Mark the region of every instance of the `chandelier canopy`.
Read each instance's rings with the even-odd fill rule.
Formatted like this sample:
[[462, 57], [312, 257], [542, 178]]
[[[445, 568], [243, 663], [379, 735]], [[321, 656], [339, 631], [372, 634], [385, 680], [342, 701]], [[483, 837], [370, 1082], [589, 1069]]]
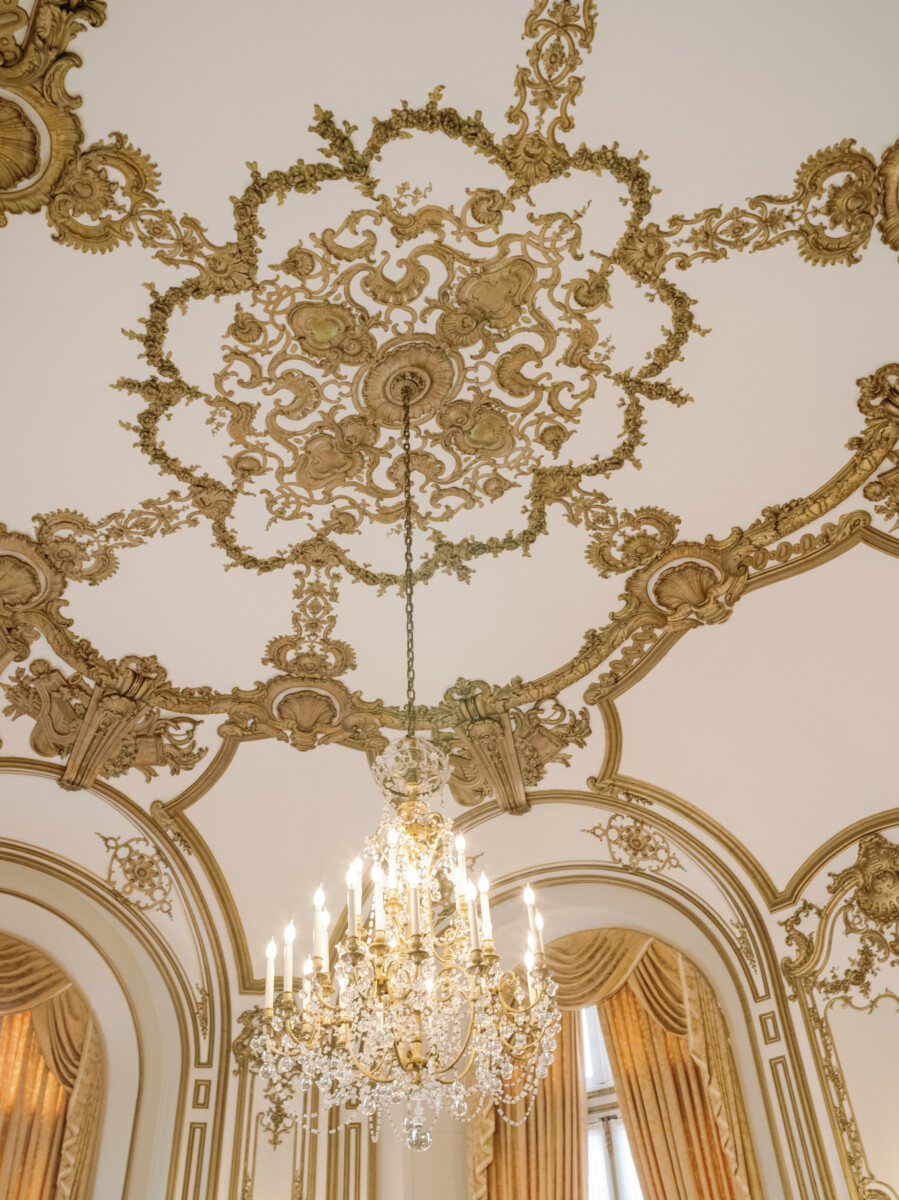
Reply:
[[482, 873], [477, 889], [469, 878], [464, 839], [428, 801], [439, 796], [451, 773], [447, 757], [436, 745], [415, 736], [411, 465], [409, 396], [403, 395], [403, 447], [407, 675], [406, 736], [389, 744], [372, 766], [385, 801], [381, 824], [365, 846], [370, 886], [363, 892], [364, 861], [357, 857], [347, 873], [347, 933], [332, 947], [323, 888], [316, 891], [312, 949], [296, 989], [293, 968], [294, 926], [285, 930], [283, 992], [274, 997], [276, 943], [269, 942], [264, 1006], [251, 1011], [250, 1068], [260, 1075], [271, 1106], [286, 1111], [301, 1092], [316, 1088], [319, 1105], [360, 1111], [370, 1119], [371, 1136], [377, 1140], [385, 1112], [407, 1147], [423, 1151], [431, 1145], [433, 1123], [441, 1112], [466, 1121], [494, 1103], [509, 1124], [523, 1122], [552, 1060], [560, 1024], [554, 984], [545, 967], [541, 916], [529, 885], [524, 893], [529, 925], [527, 949], [521, 969], [503, 972], [495, 949], [487, 878]]

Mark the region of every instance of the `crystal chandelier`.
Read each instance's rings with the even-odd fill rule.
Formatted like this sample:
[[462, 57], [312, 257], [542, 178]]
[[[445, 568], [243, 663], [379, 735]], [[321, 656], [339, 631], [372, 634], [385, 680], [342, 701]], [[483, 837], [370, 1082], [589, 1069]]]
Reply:
[[347, 933], [332, 946], [323, 889], [316, 891], [312, 951], [297, 982], [293, 971], [294, 925], [285, 930], [283, 992], [274, 997], [276, 942], [268, 944], [264, 1008], [251, 1010], [250, 1068], [260, 1075], [271, 1108], [285, 1115], [301, 1093], [315, 1088], [321, 1108], [342, 1106], [367, 1115], [373, 1140], [378, 1138], [385, 1114], [406, 1146], [423, 1151], [431, 1145], [433, 1124], [440, 1112], [467, 1121], [494, 1103], [507, 1123], [520, 1124], [526, 1117], [552, 1060], [560, 1024], [555, 985], [545, 967], [541, 916], [529, 885], [524, 893], [529, 929], [523, 968], [502, 972], [494, 944], [487, 879], [482, 873], [477, 889], [468, 877], [464, 840], [428, 801], [439, 796], [451, 773], [447, 756], [430, 742], [415, 736], [410, 398], [404, 394], [402, 427], [407, 648], [406, 736], [390, 744], [373, 764], [373, 775], [385, 799], [381, 824], [365, 845], [371, 887], [363, 897], [363, 861], [357, 857], [347, 873]]

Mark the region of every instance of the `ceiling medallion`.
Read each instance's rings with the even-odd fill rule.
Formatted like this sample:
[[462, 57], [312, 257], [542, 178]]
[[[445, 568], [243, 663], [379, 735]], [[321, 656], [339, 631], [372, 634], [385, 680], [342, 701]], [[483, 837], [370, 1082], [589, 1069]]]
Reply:
[[407, 669], [406, 736], [389, 744], [374, 763], [373, 775], [386, 801], [382, 821], [364, 849], [370, 865], [371, 903], [367, 917], [363, 913], [363, 859], [356, 859], [347, 873], [347, 933], [332, 948], [323, 889], [316, 891], [313, 946], [296, 991], [293, 971], [294, 925], [285, 930], [283, 992], [274, 994], [276, 944], [269, 942], [264, 1004], [240, 1018], [251, 1030], [249, 1065], [261, 1078], [273, 1113], [282, 1113], [299, 1092], [316, 1088], [324, 1108], [351, 1108], [369, 1117], [372, 1139], [378, 1140], [385, 1114], [407, 1148], [423, 1151], [431, 1145], [433, 1123], [441, 1113], [470, 1122], [488, 1105], [497, 1105], [505, 1120], [516, 1125], [525, 1121], [553, 1057], [560, 1021], [553, 982], [545, 966], [541, 918], [530, 886], [524, 891], [530, 926], [523, 970], [502, 972], [494, 944], [487, 879], [482, 873], [477, 890], [468, 878], [464, 839], [428, 801], [440, 795], [451, 774], [447, 757], [436, 745], [415, 736], [412, 457], [410, 438], [415, 393], [411, 387], [402, 393], [402, 453], [400, 479], [404, 508]]
[[[34, 0], [33, 36], [7, 30], [0, 125], [12, 134], [11, 152], [0, 164], [0, 218], [42, 208], [57, 242], [100, 254], [133, 242], [163, 265], [134, 338], [147, 365], [117, 385], [141, 404], [132, 427], [139, 450], [168, 479], [166, 493], [101, 516], [63, 508], [40, 513], [30, 535], [0, 530], [0, 669], [25, 660], [40, 636], [85, 686], [116, 692], [128, 657], [112, 661], [70, 626], [61, 594], [74, 583], [101, 584], [116, 572], [121, 554], [159, 538], [203, 525], [230, 567], [295, 575], [288, 627], [267, 631], [259, 656], [271, 673], [253, 686], [221, 689], [152, 673], [147, 719], [210, 719], [226, 738], [278, 737], [303, 750], [334, 742], [377, 753], [404, 722], [401, 706], [351, 692], [341, 681], [357, 662], [355, 649], [336, 635], [343, 580], [402, 593], [404, 575], [364, 561], [363, 531], [399, 522], [403, 503], [395, 453], [403, 403], [409, 404], [418, 525], [430, 528], [431, 543], [415, 568], [416, 584], [442, 571], [466, 582], [486, 555], [525, 554], [564, 521], [581, 531], [584, 557], [601, 577], [625, 576], [621, 607], [535, 677], [460, 681], [416, 714], [416, 725], [451, 752], [453, 794], [463, 804], [494, 794], [507, 811], [523, 812], [546, 767], [591, 733], [586, 709], [565, 712], [559, 693], [592, 675], [585, 703], [607, 702], [650, 670], [686, 630], [727, 620], [741, 597], [862, 543], [893, 553], [899, 528], [899, 363], [858, 374], [858, 428], [842, 466], [814, 491], [764, 508], [745, 528], [716, 511], [713, 524], [731, 534], [679, 542], [680, 517], [655, 504], [624, 509], [598, 488], [617, 471], [638, 465], [654, 403], [680, 405], [688, 399], [666, 376], [702, 331], [681, 278], [692, 266], [792, 246], [811, 267], [856, 264], [874, 236], [899, 250], [899, 141], [877, 158], [848, 137], [805, 156], [787, 186], [685, 215], [660, 213], [645, 155], [574, 140], [574, 108], [597, 27], [596, 3], [533, 0], [523, 19], [527, 58], [514, 75], [509, 125], [499, 132], [445, 104], [439, 87], [417, 108], [405, 103], [375, 118], [366, 134], [318, 107], [311, 127], [323, 153], [264, 173], [252, 163], [246, 187], [233, 199], [233, 233], [217, 242], [198, 219], [164, 203], [157, 165], [121, 133], [87, 146], [63, 75], [79, 61], [67, 48], [82, 28], [104, 20], [99, 1]], [[472, 150], [472, 168], [453, 203], [441, 206], [410, 184], [389, 195], [376, 174], [395, 141], [411, 137], [445, 137]], [[262, 238], [268, 210], [287, 196], [304, 197], [339, 183], [359, 197], [326, 228], [300, 227], [267, 262]], [[191, 377], [171, 336], [180, 313], [212, 297], [226, 307], [223, 354], [208, 377]], [[624, 205], [620, 227], [604, 244], [590, 244], [584, 210], [560, 211], [554, 184], [565, 177], [613, 179]], [[640, 358], [622, 362], [609, 341], [619, 296], [635, 288], [662, 318]], [[202, 405], [224, 451], [214, 475], [194, 465], [165, 422], [187, 403]], [[73, 787], [139, 765], [116, 749], [71, 771]], [[7, 697], [14, 710], [47, 724], [33, 672]], [[91, 732], [74, 705], [65, 742], [38, 734], [37, 743], [64, 757]], [[190, 770], [198, 757], [189, 744], [161, 749], [151, 765]], [[254, 509], [284, 540], [263, 546], [244, 517]], [[589, 434], [594, 415], [615, 412], [618, 429], [601, 444]], [[479, 537], [458, 530], [477, 508], [497, 515]], [[824, 521], [861, 490], [868, 504]], [[500, 187], [485, 187], [479, 160], [504, 177]]]

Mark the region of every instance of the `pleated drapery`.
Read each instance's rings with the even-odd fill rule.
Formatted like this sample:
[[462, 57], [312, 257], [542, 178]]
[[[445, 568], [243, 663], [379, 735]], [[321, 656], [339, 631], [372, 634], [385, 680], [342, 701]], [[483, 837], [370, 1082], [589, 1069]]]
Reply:
[[41, 1052], [29, 1012], [0, 1016], [0, 1196], [7, 1200], [53, 1200], [65, 1126], [68, 1094], [50, 1070]]
[[644, 1200], [764, 1200], [741, 1092], [722, 1014], [714, 995], [701, 973], [679, 952], [646, 934], [618, 929], [583, 931], [547, 945], [546, 962], [558, 985], [557, 1000], [563, 1011], [563, 1030], [554, 1062], [530, 1117], [521, 1128], [511, 1129], [491, 1109], [472, 1124], [469, 1141], [470, 1200], [585, 1200], [586, 1103], [577, 1011], [593, 1005], [597, 1006], [619, 1103]]
[[0, 1200], [88, 1200], [91, 1190], [103, 1101], [103, 1065], [98, 1034], [83, 998], [64, 973], [38, 949], [0, 933]]
[[595, 930], [571, 935], [547, 946], [547, 963], [558, 984], [557, 1001], [566, 1008], [597, 1006], [619, 1103], [645, 1200], [763, 1200], [764, 1195], [755, 1160], [747, 1117], [724, 1022], [717, 1000], [701, 973], [676, 950], [649, 936], [625, 930]]
[[[581, 1060], [582, 1054], [579, 1014], [564, 1011], [554, 1059], [545, 1079], [540, 1083], [531, 1113], [523, 1124], [511, 1124], [504, 1120], [500, 1111], [491, 1106], [473, 1124], [469, 1132], [470, 1192], [473, 1200], [579, 1200], [586, 1195], [586, 1134], [587, 1102]], [[527, 1111], [523, 1101], [506, 1114], [512, 1121], [520, 1121]]]

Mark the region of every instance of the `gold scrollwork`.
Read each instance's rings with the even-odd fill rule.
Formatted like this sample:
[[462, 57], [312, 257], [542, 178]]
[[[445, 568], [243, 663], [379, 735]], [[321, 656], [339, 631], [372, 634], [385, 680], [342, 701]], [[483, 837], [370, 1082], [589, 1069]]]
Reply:
[[685, 870], [666, 836], [639, 817], [630, 817], [620, 813], [615, 813], [606, 820], [582, 831], [605, 843], [612, 862], [627, 871], [637, 873], [658, 874], [666, 870]]
[[[806, 899], [782, 923], [793, 956], [782, 959], [782, 969], [793, 985], [826, 1083], [831, 1119], [848, 1176], [861, 1196], [869, 1200], [894, 1200], [895, 1193], [872, 1174], [846, 1082], [842, 1072], [829, 1017], [831, 1006], [849, 1006], [857, 1011], [872, 1012], [885, 997], [899, 1003], [899, 997], [889, 989], [872, 996], [873, 983], [884, 968], [899, 968], [899, 847], [877, 831], [861, 839], [855, 864], [830, 877], [830, 899], [823, 909]], [[842, 970], [828, 966], [838, 927], [855, 952], [847, 951], [848, 963]]]
[[117, 896], [125, 902], [144, 912], [158, 911], [172, 919], [172, 904], [173, 880], [165, 862], [151, 842], [142, 836], [123, 840], [114, 836], [107, 836], [97, 833], [110, 855], [107, 873], [107, 881]]

